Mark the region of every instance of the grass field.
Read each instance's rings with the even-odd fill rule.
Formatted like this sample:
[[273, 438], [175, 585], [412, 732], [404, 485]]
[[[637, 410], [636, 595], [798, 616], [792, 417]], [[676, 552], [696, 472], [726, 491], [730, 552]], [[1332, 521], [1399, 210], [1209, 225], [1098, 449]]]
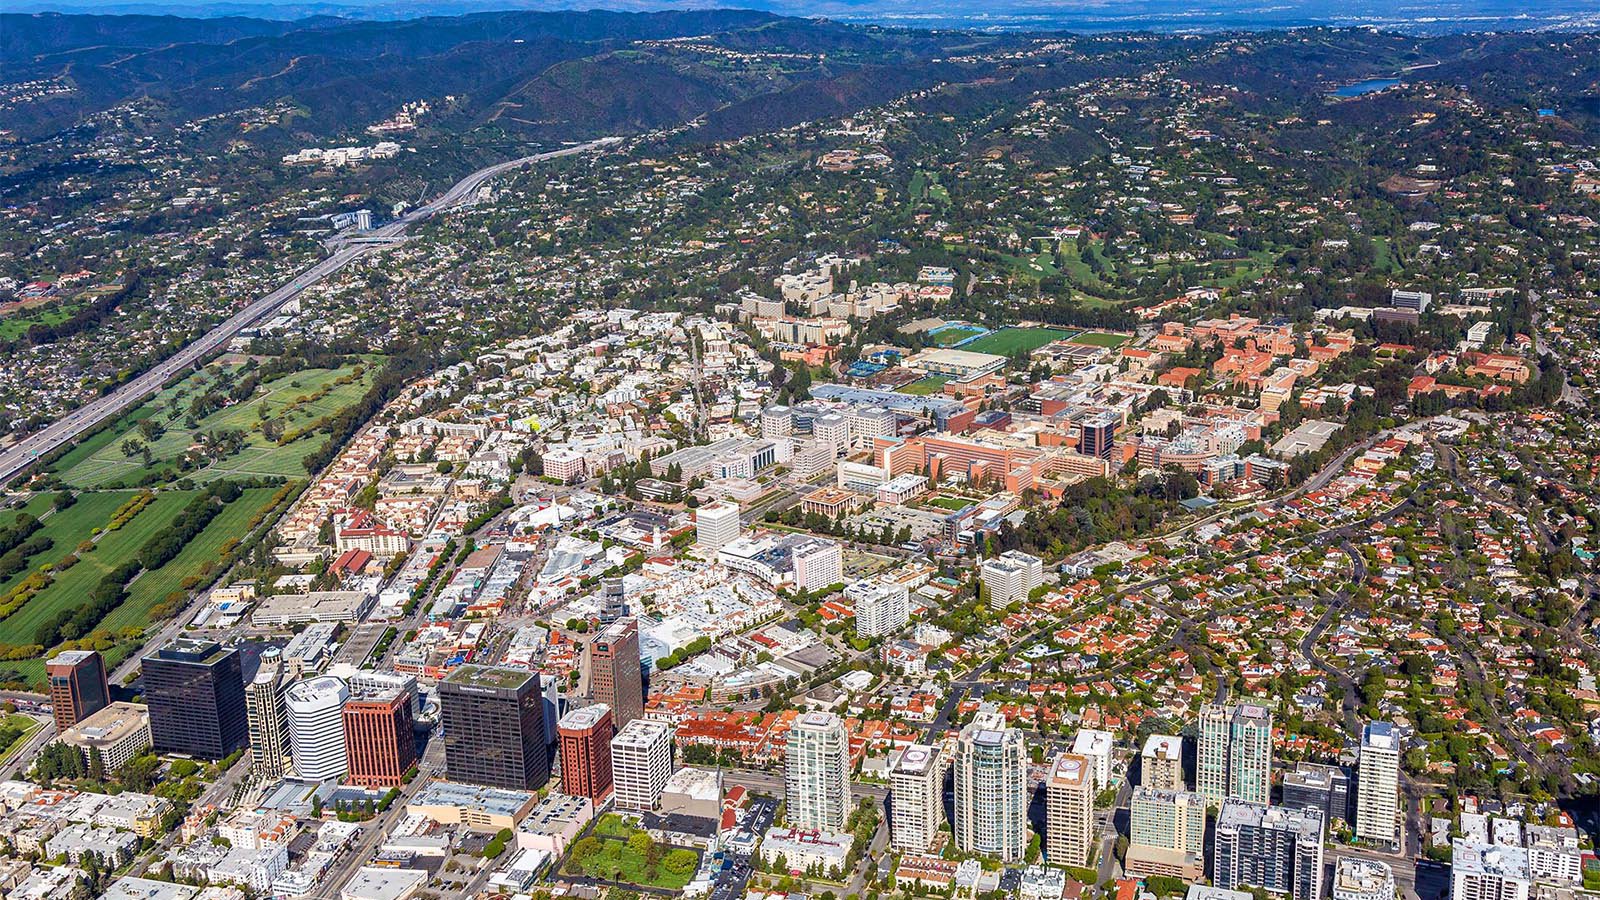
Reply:
[[960, 498], [945, 496], [936, 496], [925, 500], [927, 505], [953, 511], [959, 511], [973, 504], [973, 501]]
[[[81, 554], [76, 564], [55, 576], [55, 580], [8, 619], [0, 622], [0, 643], [20, 645], [31, 643], [39, 626], [62, 609], [77, 606], [108, 572], [134, 557], [152, 534], [164, 529], [197, 492], [163, 491], [120, 530], [104, 532], [92, 552]], [[277, 491], [273, 488], [247, 489], [212, 520], [205, 530], [162, 568], [142, 573], [129, 585], [127, 599], [101, 622], [96, 630], [115, 634], [126, 628], [141, 630], [150, 624], [150, 611], [192, 576], [203, 577], [224, 557], [224, 545], [247, 536], [246, 527]], [[44, 519], [47, 528], [56, 528], [57, 544], [33, 563], [30, 569], [65, 558], [80, 543], [106, 524], [115, 510], [138, 492], [132, 491], [85, 492], [73, 507]], [[37, 683], [43, 680], [43, 661], [35, 659], [0, 662], [0, 670], [15, 671], [24, 682]], [[103, 650], [108, 668], [116, 666], [137, 644], [114, 636], [119, 643]]]
[[52, 325], [61, 323], [71, 317], [77, 310], [77, 304], [56, 304], [20, 310], [0, 317], [0, 340], [13, 340], [23, 335], [33, 326], [37, 324]]
[[898, 388], [896, 392], [918, 396], [929, 396], [940, 392], [943, 386], [950, 380], [947, 376], [926, 376], [926, 377]]
[[597, 820], [593, 830], [596, 835], [604, 837], [612, 837], [625, 840], [634, 833], [636, 829], [620, 816], [614, 813], [606, 813]]
[[1132, 340], [1126, 335], [1091, 331], [1079, 334], [1071, 338], [1071, 343], [1115, 349]]
[[[85, 494], [80, 496], [77, 503], [64, 511], [51, 513], [41, 519], [43, 528], [39, 533], [50, 537], [54, 541], [50, 549], [29, 559], [27, 569], [0, 582], [0, 594], [10, 590], [14, 585], [40, 566], [63, 558], [75, 548], [78, 543], [90, 536], [93, 530], [106, 524], [113, 512], [131, 496], [132, 492], [109, 494]], [[47, 504], [53, 501], [55, 495], [41, 495], [41, 499]], [[6, 629], [6, 623], [0, 621], [0, 633]], [[36, 515], [43, 516], [44, 510], [37, 510]]]
[[24, 514], [30, 514], [37, 518], [41, 516], [52, 507], [53, 495], [48, 493], [42, 493], [31, 496], [23, 506], [17, 509], [7, 509], [0, 512], [0, 525], [8, 526], [14, 523]]
[[29, 716], [17, 714], [0, 714], [0, 738], [16, 735], [13, 739], [7, 741], [0, 739], [0, 763], [5, 763], [12, 754], [19, 751], [33, 734], [42, 726], [42, 722]]
[[[106, 533], [97, 543], [94, 551], [80, 555], [78, 563], [56, 575], [54, 581], [13, 615], [0, 623], [0, 643], [20, 645], [32, 643], [37, 628], [60, 610], [81, 604], [106, 573], [130, 560], [153, 534], [165, 528], [194, 494], [190, 492], [163, 492], [120, 530]], [[132, 491], [83, 493], [74, 506], [45, 520], [46, 527], [57, 531], [56, 545], [45, 556], [50, 563], [60, 560], [73, 552], [78, 543], [90, 537], [94, 530], [104, 526], [116, 510], [136, 493]]]
[[1053, 254], [1047, 252], [1026, 256], [1001, 255], [1002, 260], [1019, 274], [1034, 278], [1051, 277], [1059, 274]]
[[988, 334], [962, 347], [966, 351], [1012, 356], [1020, 352], [1027, 353], [1052, 342], [1072, 337], [1076, 332], [1050, 328], [1008, 327]]
[[[82, 440], [53, 464], [50, 470], [58, 474], [67, 472], [110, 445], [118, 443], [134, 429], [138, 422], [154, 413], [154, 408], [147, 403], [89, 437]], [[157, 397], [166, 396], [165, 391]]]
[[[84, 488], [136, 484], [153, 472], [166, 470], [175, 477], [178, 473], [175, 464], [196, 442], [197, 435], [235, 429], [246, 433], [240, 451], [213, 461], [207, 467], [182, 473], [200, 483], [229, 475], [305, 477], [301, 459], [328, 440], [325, 432], [315, 427], [318, 421], [335, 414], [362, 396], [378, 366], [369, 363], [360, 377], [343, 384], [337, 382], [353, 375], [354, 367], [306, 370], [264, 383], [250, 399], [221, 408], [197, 421], [192, 429], [185, 427], [187, 405], [208, 390], [228, 387], [238, 369], [213, 367], [194, 375], [131, 412], [126, 422], [120, 422], [61, 460], [55, 467], [67, 484]], [[147, 467], [140, 455], [125, 455], [121, 446], [127, 437], [145, 442], [134, 426], [143, 418], [154, 418], [166, 431], [149, 444], [152, 460]], [[307, 432], [283, 443], [268, 439], [263, 430], [267, 421], [278, 423], [285, 435]]]
[[913, 201], [927, 201], [940, 204], [950, 204], [950, 196], [947, 189], [938, 182], [938, 175], [919, 170], [913, 176], [910, 182], [909, 191]]
[[185, 578], [199, 575], [209, 566], [216, 566], [223, 555], [222, 548], [227, 542], [244, 538], [249, 520], [261, 510], [276, 492], [273, 488], [246, 489], [240, 497], [220, 512], [204, 531], [161, 569], [143, 574], [130, 586], [128, 599], [105, 619], [101, 627], [112, 631], [129, 626], [142, 627], [148, 623], [150, 609], [178, 589]]

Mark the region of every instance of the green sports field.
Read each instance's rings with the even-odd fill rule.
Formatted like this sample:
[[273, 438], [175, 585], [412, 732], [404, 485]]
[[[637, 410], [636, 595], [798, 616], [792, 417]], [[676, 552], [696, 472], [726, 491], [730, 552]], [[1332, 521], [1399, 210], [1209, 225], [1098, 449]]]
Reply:
[[897, 389], [897, 392], [917, 396], [928, 396], [938, 393], [950, 379], [944, 376], [927, 376], [919, 380], [909, 383]]
[[954, 326], [929, 335], [929, 341], [937, 346], [948, 347], [975, 336], [984, 334], [984, 329], [978, 327], [962, 326]]
[[965, 351], [1011, 356], [1020, 352], [1029, 353], [1047, 344], [1075, 336], [1076, 332], [1062, 329], [1034, 327], [1007, 327], [983, 336], [960, 348]]
[[1071, 339], [1072, 343], [1090, 346], [1103, 347], [1114, 349], [1128, 343], [1131, 339], [1128, 335], [1124, 335], [1104, 332], [1085, 332], [1075, 336]]

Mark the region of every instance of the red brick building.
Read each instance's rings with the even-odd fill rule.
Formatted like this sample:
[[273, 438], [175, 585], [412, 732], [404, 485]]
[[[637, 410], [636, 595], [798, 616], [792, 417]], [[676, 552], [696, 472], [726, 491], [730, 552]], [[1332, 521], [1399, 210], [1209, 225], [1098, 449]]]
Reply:
[[560, 751], [562, 792], [572, 796], [582, 796], [598, 802], [611, 793], [613, 785], [613, 774], [610, 744], [614, 733], [612, 711], [604, 704], [595, 704], [574, 710], [561, 719], [558, 725]]
[[362, 787], [377, 788], [397, 787], [417, 758], [410, 695], [403, 690], [392, 690], [379, 694], [350, 699], [343, 708], [343, 719], [348, 767], [348, 782]]

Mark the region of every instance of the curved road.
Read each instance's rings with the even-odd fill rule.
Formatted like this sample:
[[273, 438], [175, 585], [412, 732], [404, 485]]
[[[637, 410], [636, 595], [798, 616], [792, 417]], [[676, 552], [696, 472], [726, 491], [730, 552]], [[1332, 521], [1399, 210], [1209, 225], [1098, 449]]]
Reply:
[[71, 441], [93, 427], [158, 391], [166, 381], [231, 341], [242, 329], [271, 315], [301, 292], [375, 249], [402, 240], [408, 227], [459, 205], [491, 178], [525, 165], [600, 148], [618, 142], [620, 138], [604, 138], [553, 151], [514, 159], [480, 169], [461, 179], [437, 199], [384, 226], [362, 235], [368, 242], [343, 246], [308, 268], [277, 289], [244, 307], [220, 324], [167, 359], [104, 396], [94, 399], [0, 454], [0, 487], [10, 482], [39, 457]]

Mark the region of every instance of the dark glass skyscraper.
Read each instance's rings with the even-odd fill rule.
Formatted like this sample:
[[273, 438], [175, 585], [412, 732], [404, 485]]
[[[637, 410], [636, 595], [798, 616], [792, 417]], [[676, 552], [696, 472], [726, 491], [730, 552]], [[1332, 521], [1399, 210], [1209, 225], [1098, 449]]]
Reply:
[[248, 746], [248, 716], [240, 653], [211, 641], [180, 637], [141, 659], [143, 697], [149, 710], [153, 749], [161, 753], [173, 753], [217, 760]]
[[536, 790], [549, 779], [550, 761], [544, 737], [542, 699], [537, 676], [529, 671], [469, 664], [459, 668], [438, 685], [449, 779], [455, 781], [520, 790]]

